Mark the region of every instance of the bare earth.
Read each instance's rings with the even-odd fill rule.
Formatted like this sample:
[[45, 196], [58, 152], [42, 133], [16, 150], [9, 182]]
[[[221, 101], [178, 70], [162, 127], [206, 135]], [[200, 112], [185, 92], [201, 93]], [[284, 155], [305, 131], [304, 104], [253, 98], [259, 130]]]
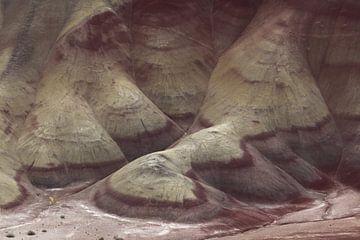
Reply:
[[292, 0], [0, 0], [0, 239], [79, 240], [131, 240], [154, 239], [161, 240], [240, 239], [267, 240], [282, 239], [325, 240], [360, 239], [360, 123], [360, 0], [322, 0], [314, 1]]
[[[82, 240], [99, 239], [122, 239], [126, 240], [149, 239], [167, 240], [186, 239], [196, 240], [207, 239], [236, 240], [234, 239], [256, 240], [294, 239], [319, 240], [332, 239], [337, 240], [360, 239], [360, 193], [347, 188], [341, 188], [328, 194], [323, 200], [304, 205], [296, 205], [297, 209], [302, 207], [306, 208], [286, 214], [269, 225], [241, 232], [223, 222], [215, 220], [209, 223], [188, 224], [172, 223], [150, 219], [146, 220], [122, 217], [106, 213], [94, 206], [84, 199], [85, 193], [76, 194], [82, 186], [75, 186], [64, 189], [53, 189], [39, 192], [37, 202], [7, 212], [3, 212], [0, 216], [0, 233], [1, 239], [37, 239], [41, 240], [56, 239]], [[284, 211], [284, 207], [273, 206], [260, 206], [273, 213]], [[35, 235], [28, 235], [29, 231], [33, 231]]]

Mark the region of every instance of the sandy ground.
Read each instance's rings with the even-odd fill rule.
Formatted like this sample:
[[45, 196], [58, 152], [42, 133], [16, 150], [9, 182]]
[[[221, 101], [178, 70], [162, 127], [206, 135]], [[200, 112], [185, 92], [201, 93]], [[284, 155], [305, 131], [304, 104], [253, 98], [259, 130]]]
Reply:
[[[59, 199], [59, 197], [68, 194], [72, 191], [61, 189], [41, 191], [38, 197], [38, 201], [11, 211], [1, 212], [0, 217], [0, 239], [37, 239], [42, 240], [57, 239], [82, 240], [137, 240], [148, 239], [169, 240], [186, 239], [191, 240], [210, 239], [233, 240], [237, 239], [252, 240], [269, 240], [282, 239], [323, 240], [327, 239], [331, 240], [360, 239], [360, 194], [350, 189], [345, 189], [334, 191], [321, 201], [314, 202], [306, 209], [286, 214], [269, 225], [256, 229], [250, 229], [242, 233], [237, 229], [226, 228], [219, 223], [193, 224], [172, 223], [153, 220], [147, 220], [121, 217], [103, 212], [91, 204], [85, 199], [69, 198]], [[261, 206], [270, 210], [272, 206]]]

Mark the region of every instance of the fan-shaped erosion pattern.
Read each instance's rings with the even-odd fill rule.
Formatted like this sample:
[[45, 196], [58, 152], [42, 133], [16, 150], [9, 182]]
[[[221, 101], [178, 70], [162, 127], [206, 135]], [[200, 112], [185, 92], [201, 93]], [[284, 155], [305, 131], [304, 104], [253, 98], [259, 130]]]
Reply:
[[[360, 4], [354, 0], [309, 1], [291, 0], [76, 0], [28, 0], [0, 1], [0, 234], [10, 237], [14, 229], [24, 231], [48, 227], [38, 239], [56, 238], [65, 231], [67, 239], [83, 239], [95, 229], [94, 237], [137, 239], [295, 239], [359, 239], [360, 171], [359, 130], [360, 98]], [[55, 223], [51, 220], [60, 212], [71, 217], [69, 224]], [[85, 218], [89, 224], [69, 230], [71, 225], [80, 225]], [[119, 223], [125, 230], [117, 230]]]

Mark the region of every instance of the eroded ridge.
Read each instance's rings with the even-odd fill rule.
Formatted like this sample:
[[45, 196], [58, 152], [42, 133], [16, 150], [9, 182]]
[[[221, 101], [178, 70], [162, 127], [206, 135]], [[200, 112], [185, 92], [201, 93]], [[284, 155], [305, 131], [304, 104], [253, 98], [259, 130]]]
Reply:
[[[152, 0], [72, 1], [28, 1], [25, 5], [17, 0], [1, 4], [0, 101], [1, 134], [0, 147], [0, 193], [0, 207], [9, 208], [22, 203], [26, 196], [32, 196], [32, 188], [27, 179], [36, 186], [63, 186], [76, 181], [105, 179], [88, 189], [87, 193], [95, 204], [105, 211], [133, 217], [152, 217], [178, 221], [202, 221], [214, 218], [233, 218], [239, 228], [265, 224], [273, 220], [275, 216], [252, 205], [256, 203], [295, 203], [317, 199], [323, 192], [336, 186], [339, 180], [358, 188], [357, 133], [357, 91], [359, 52], [359, 4], [353, 1], [307, 2], [292, 0], [242, 1], [221, 0], [181, 1]], [[45, 17], [37, 12], [46, 11]]]

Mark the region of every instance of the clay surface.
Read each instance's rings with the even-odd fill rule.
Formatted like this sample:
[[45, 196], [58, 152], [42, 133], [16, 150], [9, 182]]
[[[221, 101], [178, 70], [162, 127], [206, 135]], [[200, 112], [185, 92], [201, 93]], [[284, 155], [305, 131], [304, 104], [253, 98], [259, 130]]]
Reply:
[[59, 0], [0, 0], [0, 238], [75, 239], [327, 239], [360, 239], [360, 181], [360, 3], [355, 0], [326, 0], [312, 1], [290, 0]]

